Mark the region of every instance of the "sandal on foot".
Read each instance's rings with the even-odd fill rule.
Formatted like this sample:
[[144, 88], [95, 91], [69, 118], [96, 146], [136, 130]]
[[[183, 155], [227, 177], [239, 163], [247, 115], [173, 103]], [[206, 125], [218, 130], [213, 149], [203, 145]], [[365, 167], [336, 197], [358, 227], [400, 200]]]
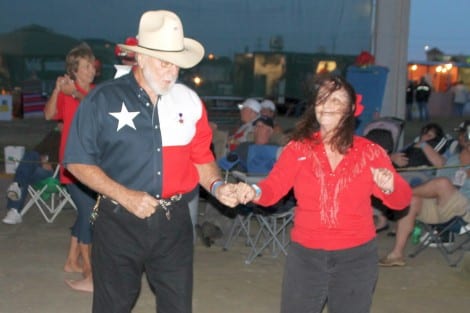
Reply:
[[380, 259], [379, 261], [379, 265], [385, 267], [393, 267], [395, 266], [400, 267], [405, 266], [406, 263], [405, 262], [403, 259], [398, 257], [396, 258], [388, 256], [385, 257]]

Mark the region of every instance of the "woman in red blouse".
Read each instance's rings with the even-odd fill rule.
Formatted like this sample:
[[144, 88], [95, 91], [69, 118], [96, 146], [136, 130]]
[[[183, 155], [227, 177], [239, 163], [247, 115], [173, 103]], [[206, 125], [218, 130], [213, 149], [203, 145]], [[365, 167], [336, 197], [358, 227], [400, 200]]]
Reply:
[[[59, 162], [62, 163], [69, 132], [75, 113], [79, 106], [80, 102], [94, 86], [93, 82], [96, 73], [95, 64], [95, 58], [91, 49], [87, 44], [83, 43], [74, 48], [67, 54], [66, 63], [67, 75], [59, 77], [56, 82], [56, 86], [44, 109], [45, 118], [63, 121], [63, 126], [59, 154]], [[79, 280], [67, 280], [66, 282], [72, 289], [89, 292], [93, 291], [90, 255], [92, 236], [92, 227], [90, 223], [90, 217], [92, 209], [96, 201], [96, 194], [77, 180], [61, 165], [60, 170], [60, 182], [65, 185], [78, 209], [77, 219], [71, 229], [71, 236], [70, 247], [64, 267], [65, 272], [81, 272], [85, 279]]]
[[376, 236], [370, 195], [380, 198], [388, 207], [399, 210], [408, 206], [411, 198], [411, 188], [396, 172], [386, 152], [378, 145], [362, 137], [354, 136], [355, 117], [363, 107], [356, 100], [356, 95], [352, 86], [343, 77], [326, 74], [318, 77], [312, 84], [311, 104], [306, 110], [294, 129], [291, 140], [286, 146], [268, 177], [257, 185], [240, 184], [238, 188], [238, 201], [245, 203], [252, 200], [265, 207], [275, 203], [293, 187], [297, 201], [294, 223], [285, 269], [282, 290], [281, 313], [321, 312], [327, 302], [329, 312], [369, 312], [374, 289], [378, 276], [378, 262]]

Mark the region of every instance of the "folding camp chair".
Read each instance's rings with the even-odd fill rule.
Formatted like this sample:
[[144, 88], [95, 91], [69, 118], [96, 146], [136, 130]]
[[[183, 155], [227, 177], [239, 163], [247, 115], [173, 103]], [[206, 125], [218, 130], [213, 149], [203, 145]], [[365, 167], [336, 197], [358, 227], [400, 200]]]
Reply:
[[223, 246], [224, 251], [229, 250], [235, 240], [241, 236], [245, 236], [245, 244], [251, 248], [253, 248], [255, 244], [251, 234], [251, 221], [253, 217], [253, 213], [251, 209], [241, 210], [238, 210], [237, 214], [230, 228], [230, 230], [226, 239]]
[[286, 249], [290, 241], [287, 231], [288, 227], [292, 221], [294, 216], [294, 206], [287, 211], [271, 213], [261, 212], [257, 210], [255, 211], [254, 215], [259, 225], [258, 231], [252, 242], [251, 248], [250, 252], [245, 260], [245, 264], [250, 264], [254, 261], [256, 257], [261, 256], [265, 249], [269, 248], [271, 245], [271, 255], [276, 258], [281, 252], [285, 255], [287, 255], [287, 251]]
[[[286, 211], [278, 212], [269, 212], [269, 210], [256, 207], [247, 207], [248, 213], [237, 215], [230, 232], [224, 247], [226, 249], [232, 244], [233, 240], [241, 234], [246, 234], [246, 244], [251, 248], [245, 260], [245, 264], [250, 264], [270, 246], [272, 249], [272, 255], [276, 256], [281, 252], [286, 255], [287, 254], [286, 247], [289, 243], [289, 239], [287, 235], [287, 228], [293, 218], [293, 207]], [[247, 173], [236, 171], [231, 172], [232, 176], [238, 180], [251, 184], [256, 183], [263, 179], [269, 173], [277, 159], [280, 151], [280, 147], [271, 145], [253, 145], [249, 147], [246, 167]], [[251, 220], [257, 220], [258, 228], [251, 227]]]
[[247, 158], [247, 162], [246, 166], [248, 175], [251, 176], [266, 176], [271, 170], [277, 160], [279, 156], [280, 151], [282, 150], [280, 146], [276, 145], [260, 145], [254, 144], [249, 146], [248, 151]]
[[[223, 250], [228, 250], [236, 239], [240, 236], [244, 235], [246, 239], [246, 244], [249, 246], [253, 246], [253, 241], [250, 234], [251, 221], [253, 214], [250, 208], [239, 208], [223, 246]], [[225, 171], [225, 181], [227, 181], [231, 170], [235, 166], [241, 162], [237, 154], [231, 152], [224, 157], [218, 160], [218, 164], [221, 169]]]
[[[424, 235], [421, 238], [420, 242], [416, 248], [409, 255], [409, 257], [414, 257], [433, 244], [437, 247], [449, 266], [454, 267], [462, 260], [464, 254], [462, 250], [463, 246], [470, 242], [470, 232], [459, 233], [462, 227], [467, 224], [460, 216], [456, 216], [447, 222], [438, 224], [430, 224], [419, 221], [416, 222], [423, 228]], [[449, 235], [452, 243], [449, 247], [442, 239], [443, 235]]]
[[[276, 258], [281, 252], [287, 256], [287, 247], [290, 241], [287, 230], [293, 219], [294, 215], [294, 211], [295, 203], [287, 210], [281, 210], [272, 212], [268, 209], [257, 207], [251, 208], [249, 212], [237, 215], [223, 249], [228, 249], [235, 239], [241, 234], [246, 235], [246, 244], [250, 249], [249, 253], [245, 260], [245, 264], [251, 264], [257, 257], [262, 255], [266, 249], [271, 248], [271, 255]], [[237, 171], [232, 171], [232, 176], [249, 184], [256, 183], [266, 176], [252, 175]], [[258, 228], [252, 226], [252, 219], [258, 223]]]
[[[238, 171], [231, 171], [233, 177], [240, 181], [244, 181], [250, 184], [257, 182], [266, 176], [272, 168], [277, 158], [280, 147], [275, 145], [258, 145], [254, 144], [249, 146], [247, 157], [246, 164], [241, 164], [248, 170], [249, 174]], [[246, 236], [246, 244], [253, 247], [253, 242], [250, 231], [251, 221], [253, 217], [253, 213], [250, 207], [241, 208], [239, 214], [236, 216], [224, 246], [224, 250], [226, 250], [230, 247], [234, 240], [242, 234]], [[230, 153], [224, 158], [218, 161], [220, 167], [225, 170], [226, 174], [225, 176], [227, 181], [228, 175], [233, 167], [242, 161], [234, 153]]]
[[71, 205], [75, 210], [77, 209], [71, 197], [64, 186], [60, 184], [58, 177], [60, 166], [58, 164], [52, 177], [46, 178], [35, 184], [28, 187], [28, 191], [30, 198], [22, 210], [20, 215], [24, 216], [33, 206], [36, 206], [44, 218], [48, 223], [52, 223], [67, 204]]

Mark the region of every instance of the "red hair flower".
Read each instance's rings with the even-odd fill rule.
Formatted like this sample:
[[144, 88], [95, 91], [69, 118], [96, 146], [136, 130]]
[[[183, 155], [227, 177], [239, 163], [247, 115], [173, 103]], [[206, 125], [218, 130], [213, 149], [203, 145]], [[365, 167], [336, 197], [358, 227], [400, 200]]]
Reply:
[[361, 103], [362, 101], [363, 96], [360, 94], [356, 94], [356, 98], [355, 109], [354, 115], [355, 117], [360, 116], [364, 109], [364, 105]]

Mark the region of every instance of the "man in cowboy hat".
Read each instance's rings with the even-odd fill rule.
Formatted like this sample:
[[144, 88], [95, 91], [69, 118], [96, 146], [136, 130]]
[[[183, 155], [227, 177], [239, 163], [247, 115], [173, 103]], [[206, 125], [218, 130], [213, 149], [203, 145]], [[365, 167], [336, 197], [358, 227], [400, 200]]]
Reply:
[[147, 279], [158, 300], [158, 312], [175, 313], [191, 312], [193, 272], [193, 232], [187, 204], [187, 194], [199, 184], [209, 191], [221, 202], [232, 207], [238, 204], [234, 193], [237, 186], [224, 183], [210, 149], [212, 133], [204, 106], [195, 92], [177, 82], [179, 68], [190, 68], [200, 62], [204, 53], [202, 45], [193, 39], [185, 38], [181, 21], [172, 11], [149, 11], [142, 14], [137, 38], [139, 45], [120, 45], [125, 50], [136, 52], [137, 68], [128, 74], [99, 86], [83, 100], [71, 128], [64, 164], [76, 177], [101, 195], [94, 210], [94, 240], [92, 254], [94, 293], [93, 300], [93, 312], [130, 312], [139, 294], [142, 272], [146, 273]]

